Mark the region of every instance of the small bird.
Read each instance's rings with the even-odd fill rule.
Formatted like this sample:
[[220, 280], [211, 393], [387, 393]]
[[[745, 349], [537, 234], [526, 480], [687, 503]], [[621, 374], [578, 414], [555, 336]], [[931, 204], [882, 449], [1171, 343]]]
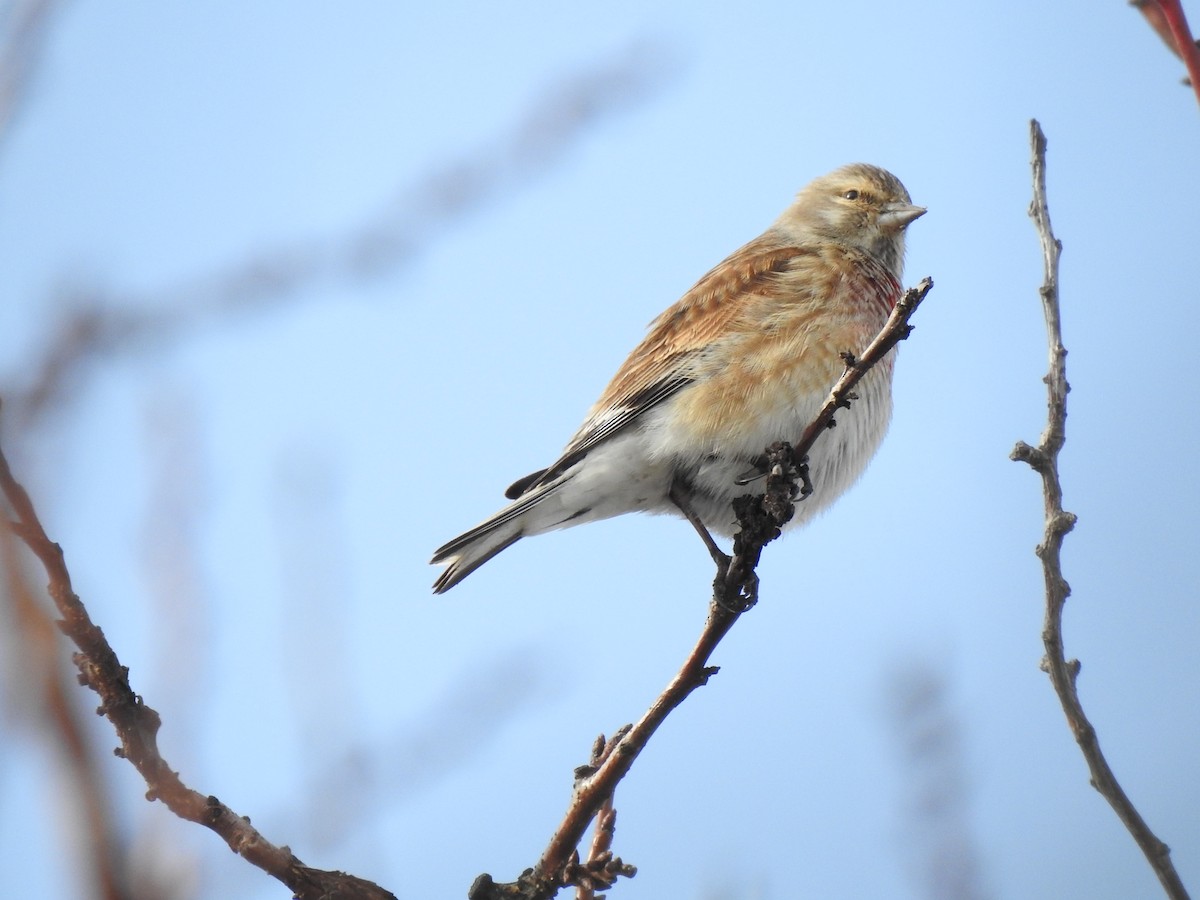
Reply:
[[[845, 368], [844, 353], [860, 354], [882, 327], [901, 294], [905, 229], [924, 213], [895, 176], [876, 166], [852, 163], [810, 182], [768, 230], [725, 259], [650, 324], [647, 336], [629, 355], [555, 463], [516, 481], [505, 491], [512, 504], [435, 550], [431, 563], [446, 565], [432, 589], [442, 594], [521, 538], [631, 512], [681, 513], [696, 525], [728, 537], [737, 529], [731, 501], [755, 490], [756, 463], [773, 441], [798, 441]], [[881, 443], [890, 418], [894, 349], [857, 386], [858, 400], [838, 417], [837, 427], [821, 437], [808, 456], [813, 494], [798, 506], [791, 525], [802, 523], [833, 501], [857, 479]]]

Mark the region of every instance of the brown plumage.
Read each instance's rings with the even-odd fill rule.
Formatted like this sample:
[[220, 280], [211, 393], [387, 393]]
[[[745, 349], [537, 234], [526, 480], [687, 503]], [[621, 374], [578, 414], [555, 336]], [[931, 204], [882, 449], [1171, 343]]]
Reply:
[[[736, 482], [770, 442], [798, 439], [843, 368], [842, 352], [859, 353], [880, 329], [900, 294], [904, 230], [925, 211], [911, 204], [907, 191], [893, 175], [876, 167], [856, 163], [813, 181], [765, 233], [729, 256], [653, 322], [645, 339], [632, 351], [554, 464], [513, 483], [506, 495], [516, 502], [437, 550], [432, 561], [448, 565], [433, 587], [440, 594], [520, 537], [633, 511], [678, 511], [669, 495], [680, 490], [708, 528], [727, 535], [734, 526], [731, 499], [750, 490]], [[794, 522], [804, 521], [854, 482], [882, 439], [891, 412], [890, 387], [894, 354], [890, 354], [859, 385], [860, 400], [809, 458], [814, 495], [799, 508]]]

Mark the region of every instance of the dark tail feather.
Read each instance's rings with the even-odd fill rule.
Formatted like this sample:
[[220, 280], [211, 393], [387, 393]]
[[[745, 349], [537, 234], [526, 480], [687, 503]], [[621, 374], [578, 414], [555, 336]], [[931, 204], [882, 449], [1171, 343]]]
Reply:
[[[537, 534], [564, 523], [546, 519], [546, 515], [555, 516], [555, 511], [540, 509], [540, 504], [569, 481], [569, 477], [530, 489], [517, 500], [482, 523], [446, 543], [435, 551], [431, 563], [448, 566], [434, 583], [434, 593], [444, 593], [480, 566], [527, 534]], [[534, 480], [532, 475], [517, 484]]]
[[433, 593], [440, 594], [446, 592], [495, 556], [512, 545], [523, 536], [518, 532], [507, 537], [499, 543], [486, 549], [484, 553], [478, 556], [465, 553], [441, 557], [436, 554], [432, 562], [437, 563], [449, 558], [451, 562], [433, 583]]
[[549, 469], [541, 469], [517, 480], [505, 490], [505, 497], [511, 500], [516, 500], [521, 496], [546, 473]]

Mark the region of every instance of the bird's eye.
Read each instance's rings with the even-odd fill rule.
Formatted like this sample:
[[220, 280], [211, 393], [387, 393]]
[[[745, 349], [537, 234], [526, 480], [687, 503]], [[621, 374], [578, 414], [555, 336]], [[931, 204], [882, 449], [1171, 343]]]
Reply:
[[843, 198], [852, 201], [858, 199], [860, 195], [860, 191], [853, 189], [843, 192]]

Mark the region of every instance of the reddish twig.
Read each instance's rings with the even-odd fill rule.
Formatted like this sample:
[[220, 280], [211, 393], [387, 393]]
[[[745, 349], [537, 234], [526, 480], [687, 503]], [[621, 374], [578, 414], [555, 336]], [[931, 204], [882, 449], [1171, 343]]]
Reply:
[[1045, 280], [1041, 290], [1050, 354], [1049, 373], [1044, 377], [1048, 395], [1048, 421], [1037, 448], [1018, 441], [1010, 458], [1029, 464], [1042, 478], [1046, 522], [1043, 540], [1035, 550], [1043, 565], [1046, 598], [1043, 637], [1046, 653], [1041, 666], [1048, 673], [1073, 734], [1089, 767], [1092, 785], [1107, 800], [1143, 852], [1170, 899], [1187, 900], [1188, 895], [1172, 863], [1168, 846], [1155, 836], [1122, 789], [1101, 750], [1096, 732], [1084, 712], [1075, 686], [1080, 667], [1078, 660], [1064, 658], [1062, 614], [1070, 589], [1061, 572], [1061, 548], [1065, 537], [1073, 528], [1077, 517], [1062, 508], [1062, 490], [1057, 461], [1065, 440], [1068, 386], [1065, 370], [1066, 351], [1062, 339], [1058, 291], [1058, 274], [1061, 243], [1054, 237], [1050, 223], [1046, 192], [1046, 138], [1037, 120], [1031, 122], [1034, 196], [1030, 209], [1040, 240], [1044, 258]]
[[160, 800], [179, 817], [204, 825], [219, 835], [236, 853], [284, 883], [298, 897], [308, 900], [396, 900], [392, 894], [374, 884], [344, 873], [315, 869], [304, 865], [287, 847], [271, 844], [242, 816], [238, 815], [213, 796], [205, 796], [187, 786], [162, 757], [157, 746], [157, 733], [162, 720], [130, 687], [128, 673], [73, 589], [62, 549], [48, 537], [24, 488], [15, 480], [4, 454], [0, 449], [0, 488], [12, 512], [5, 525], [38, 557], [49, 579], [48, 591], [61, 618], [56, 625], [79, 649], [73, 656], [80, 682], [95, 691], [102, 701], [98, 712], [110, 719], [122, 744], [115, 752], [130, 761], [148, 784], [147, 799]]
[[786, 444], [777, 444], [767, 450], [767, 487], [764, 495], [735, 504], [741, 530], [735, 539], [734, 554], [726, 570], [718, 575], [706, 623], [696, 644], [678, 672], [638, 723], [622, 730], [607, 743], [600, 759], [578, 770], [573, 795], [566, 813], [537, 865], [513, 883], [495, 883], [489, 875], [480, 875], [468, 893], [470, 900], [547, 900], [573, 881], [579, 844], [588, 826], [604, 806], [659, 726], [695, 689], [705, 684], [719, 669], [707, 665], [712, 653], [740, 616], [753, 604], [757, 585], [755, 570], [763, 546], [778, 536], [780, 527], [791, 517], [800, 462], [833, 421], [838, 409], [848, 407], [854, 398], [853, 388], [873, 366], [911, 332], [910, 318], [933, 285], [927, 277], [902, 297], [882, 330], [858, 357], [846, 355], [847, 367], [818, 414], [794, 448]]
[[1132, 0], [1132, 5], [1140, 11], [1154, 30], [1173, 53], [1184, 62], [1189, 74], [1188, 80], [1200, 103], [1200, 44], [1194, 38], [1191, 32], [1184, 12], [1180, 0]]

